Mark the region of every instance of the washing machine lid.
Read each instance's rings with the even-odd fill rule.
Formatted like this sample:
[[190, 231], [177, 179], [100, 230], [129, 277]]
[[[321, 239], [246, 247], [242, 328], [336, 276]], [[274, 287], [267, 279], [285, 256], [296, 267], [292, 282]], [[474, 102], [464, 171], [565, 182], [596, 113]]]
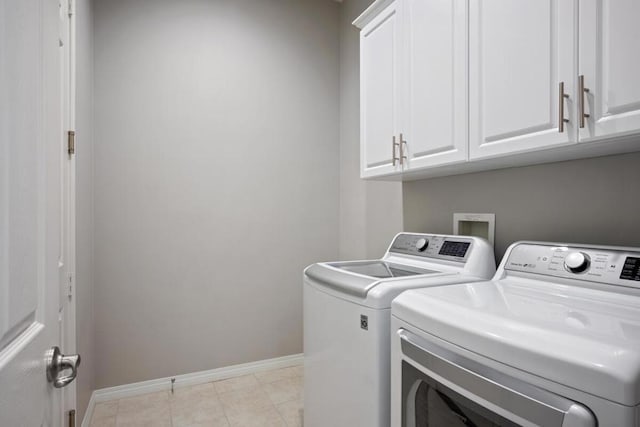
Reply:
[[398, 277], [403, 277], [437, 273], [439, 271], [408, 266], [380, 260], [373, 261], [339, 262], [326, 263], [329, 266], [349, 272], [355, 273], [374, 278], [382, 279]]
[[321, 263], [312, 265], [305, 270], [305, 275], [319, 283], [340, 292], [364, 298], [373, 287], [385, 280], [418, 277], [436, 274], [443, 274], [444, 271], [422, 268], [380, 260], [371, 261], [356, 261]]
[[501, 280], [406, 291], [392, 302], [392, 314], [426, 332], [478, 354], [541, 377], [624, 405], [633, 406], [640, 403], [640, 297], [621, 293], [550, 283], [524, 278], [509, 278]]

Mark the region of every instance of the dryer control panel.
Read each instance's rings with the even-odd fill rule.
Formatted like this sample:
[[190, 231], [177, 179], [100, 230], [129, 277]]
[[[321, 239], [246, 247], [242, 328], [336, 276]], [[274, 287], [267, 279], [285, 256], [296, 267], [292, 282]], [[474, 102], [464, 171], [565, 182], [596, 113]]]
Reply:
[[473, 243], [472, 239], [456, 236], [455, 237], [449, 236], [429, 235], [421, 234], [401, 233], [395, 238], [390, 247], [389, 252], [425, 257], [441, 259], [460, 262], [465, 262], [472, 249]]
[[613, 247], [590, 247], [521, 243], [512, 248], [504, 265], [504, 270], [520, 271], [545, 275], [640, 288], [640, 249], [637, 251], [629, 250], [625, 248], [617, 249]]

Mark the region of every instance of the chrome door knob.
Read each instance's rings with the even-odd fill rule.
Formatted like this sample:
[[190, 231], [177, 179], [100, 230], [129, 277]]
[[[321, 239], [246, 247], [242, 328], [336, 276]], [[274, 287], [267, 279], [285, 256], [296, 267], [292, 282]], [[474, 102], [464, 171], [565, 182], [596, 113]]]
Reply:
[[[59, 347], [55, 346], [46, 352], [46, 366], [47, 380], [52, 383], [57, 389], [65, 386], [72, 382], [77, 377], [77, 369], [81, 361], [80, 355], [72, 355], [66, 356], [61, 353]], [[60, 376], [60, 373], [68, 369], [72, 370], [70, 374]]]

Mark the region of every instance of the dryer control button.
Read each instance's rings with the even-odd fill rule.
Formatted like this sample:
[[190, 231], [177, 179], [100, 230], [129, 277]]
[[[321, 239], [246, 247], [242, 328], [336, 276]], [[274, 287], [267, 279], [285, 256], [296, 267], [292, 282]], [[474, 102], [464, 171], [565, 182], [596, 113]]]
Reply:
[[566, 257], [564, 263], [565, 268], [569, 271], [575, 273], [581, 273], [587, 270], [590, 264], [590, 259], [588, 255], [582, 252], [570, 252]]
[[425, 251], [428, 247], [429, 246], [429, 242], [428, 240], [424, 238], [420, 238], [416, 243], [416, 249], [421, 252]]

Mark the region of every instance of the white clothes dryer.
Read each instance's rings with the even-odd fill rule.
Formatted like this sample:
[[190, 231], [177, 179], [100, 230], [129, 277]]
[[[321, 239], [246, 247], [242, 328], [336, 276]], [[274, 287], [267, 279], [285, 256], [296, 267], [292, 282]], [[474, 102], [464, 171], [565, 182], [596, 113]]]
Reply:
[[634, 248], [530, 242], [518, 242], [509, 247], [493, 280], [445, 287], [406, 291], [392, 303], [392, 426], [433, 427], [480, 426], [500, 426], [591, 427], [599, 426], [640, 427], [640, 248]]
[[378, 260], [318, 263], [307, 268], [304, 273], [304, 427], [388, 427], [390, 418], [390, 308], [392, 299], [407, 289], [430, 286], [440, 286], [472, 281], [486, 280], [495, 273], [494, 248], [485, 240], [473, 237], [406, 233], [400, 233], [395, 237], [383, 258]]

